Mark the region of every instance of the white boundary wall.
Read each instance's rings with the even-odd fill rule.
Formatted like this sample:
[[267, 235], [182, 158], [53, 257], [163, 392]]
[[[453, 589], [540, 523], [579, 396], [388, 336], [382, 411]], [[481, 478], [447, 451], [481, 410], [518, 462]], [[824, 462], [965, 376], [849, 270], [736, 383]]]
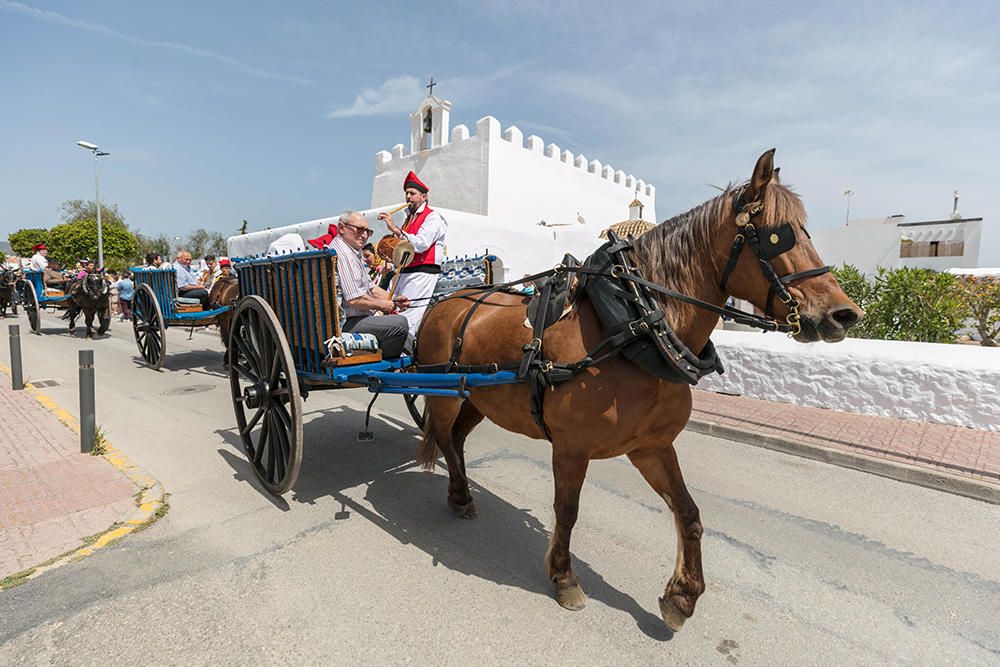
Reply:
[[752, 398], [873, 415], [1000, 431], [1000, 350], [975, 346], [849, 339], [836, 344], [800, 344], [782, 334], [717, 330], [711, 335], [726, 368], [725, 374], [705, 377], [698, 385], [699, 389], [743, 395]]

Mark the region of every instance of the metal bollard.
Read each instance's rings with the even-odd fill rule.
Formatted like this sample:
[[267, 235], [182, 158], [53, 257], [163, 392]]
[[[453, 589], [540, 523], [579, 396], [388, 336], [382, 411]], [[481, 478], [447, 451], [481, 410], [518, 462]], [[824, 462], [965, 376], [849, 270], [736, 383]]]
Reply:
[[93, 350], [79, 350], [79, 386], [80, 408], [80, 444], [82, 453], [90, 453], [93, 447], [96, 435], [94, 368], [94, 355]]
[[21, 351], [19, 331], [19, 325], [14, 324], [9, 326], [10, 351], [12, 378], [12, 386], [13, 390], [22, 390], [24, 387], [22, 367]]

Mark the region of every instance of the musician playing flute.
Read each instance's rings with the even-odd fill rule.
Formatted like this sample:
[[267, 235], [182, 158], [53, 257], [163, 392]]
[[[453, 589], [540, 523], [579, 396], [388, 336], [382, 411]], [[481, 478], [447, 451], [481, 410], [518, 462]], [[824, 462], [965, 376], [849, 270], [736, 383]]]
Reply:
[[408, 241], [413, 245], [416, 255], [405, 268], [401, 268], [395, 292], [409, 298], [410, 308], [401, 314], [407, 319], [409, 330], [406, 349], [413, 350], [416, 334], [441, 272], [440, 265], [444, 258], [447, 222], [441, 215], [428, 206], [428, 186], [421, 181], [414, 172], [410, 171], [404, 180], [403, 187], [409, 214], [402, 226], [398, 227], [393, 223], [391, 215], [385, 212], [379, 214], [378, 219], [383, 221], [391, 233], [398, 238]]

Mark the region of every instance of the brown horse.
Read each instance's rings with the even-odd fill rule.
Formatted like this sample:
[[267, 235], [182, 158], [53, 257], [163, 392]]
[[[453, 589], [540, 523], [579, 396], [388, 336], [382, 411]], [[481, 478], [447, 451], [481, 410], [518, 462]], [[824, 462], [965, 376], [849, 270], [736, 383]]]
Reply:
[[[239, 295], [238, 278], [233, 272], [226, 276], [221, 276], [213, 283], [209, 293], [209, 302], [213, 308], [234, 304]], [[232, 317], [232, 310], [219, 315], [217, 319], [223, 344], [226, 346], [225, 358], [228, 359], [228, 350]]]
[[[544, 392], [544, 416], [551, 437], [555, 495], [555, 521], [545, 562], [559, 605], [580, 610], [587, 599], [571, 568], [570, 541], [589, 460], [626, 455], [673, 513], [677, 537], [675, 569], [658, 604], [665, 623], [676, 632], [691, 615], [704, 588], [700, 544], [703, 529], [698, 509], [685, 486], [673, 442], [688, 422], [693, 402], [689, 384], [664, 383], [619, 354]], [[730, 295], [749, 301], [765, 312], [771, 300], [766, 264], [787, 281], [787, 292], [798, 302], [798, 319], [782, 301], [773, 301], [775, 317], [802, 323], [794, 337], [801, 342], [840, 341], [862, 314], [823, 265], [806, 232], [806, 213], [798, 196], [778, 182], [772, 150], [759, 157], [750, 181], [658, 226], [634, 241], [630, 259], [644, 278], [663, 287], [721, 306]], [[457, 514], [471, 519], [476, 513], [465, 470], [464, 445], [467, 436], [485, 416], [504, 429], [538, 439], [545, 437], [529, 410], [530, 389], [525, 383], [472, 389], [468, 399], [427, 396], [424, 438], [417, 460], [431, 468], [440, 448], [449, 470], [448, 503]], [[518, 360], [533, 334], [525, 325], [527, 298], [510, 293], [494, 293], [477, 309], [464, 332], [460, 364], [485, 364]], [[549, 361], [572, 363], [583, 358], [607, 336], [590, 300], [578, 299], [571, 313], [545, 330], [541, 349]], [[421, 365], [447, 361], [473, 299], [455, 298], [440, 302], [427, 312], [417, 339]], [[656, 300], [679, 338], [696, 354], [706, 346], [719, 314], [656, 293]], [[759, 259], [747, 245], [733, 252], [734, 239], [748, 219], [748, 207], [761, 237], [776, 243], [780, 231], [788, 238], [788, 249], [768, 259]], [[735, 210], [737, 202], [753, 203]]]

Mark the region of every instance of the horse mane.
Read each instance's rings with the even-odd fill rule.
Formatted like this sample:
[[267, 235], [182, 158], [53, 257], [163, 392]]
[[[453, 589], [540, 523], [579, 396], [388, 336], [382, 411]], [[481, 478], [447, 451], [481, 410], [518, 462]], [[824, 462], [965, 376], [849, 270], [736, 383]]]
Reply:
[[[634, 241], [633, 254], [637, 266], [646, 279], [677, 292], [691, 296], [698, 296], [699, 287], [706, 284], [715, 285], [718, 281], [717, 271], [728, 257], [713, 256], [716, 247], [715, 236], [720, 233], [720, 222], [730, 214], [734, 195], [739, 196], [748, 185], [730, 183], [716, 197], [681, 214], [660, 223]], [[790, 222], [805, 228], [806, 212], [799, 196], [779, 182], [772, 181], [765, 189], [762, 214], [757, 225], [762, 229], [772, 228], [783, 222]], [[656, 295], [672, 327], [678, 329], [695, 316], [695, 306], [661, 295]], [[732, 226], [732, 238], [736, 233], [736, 227]], [[728, 229], [721, 232], [729, 236]]]

